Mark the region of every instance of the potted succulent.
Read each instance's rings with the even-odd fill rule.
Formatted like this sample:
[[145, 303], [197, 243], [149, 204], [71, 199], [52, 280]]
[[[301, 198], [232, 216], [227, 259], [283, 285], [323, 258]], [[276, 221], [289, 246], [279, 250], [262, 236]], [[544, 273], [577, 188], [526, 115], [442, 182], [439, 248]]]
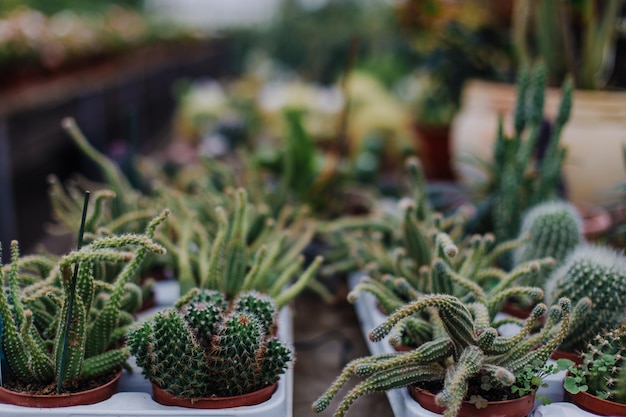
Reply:
[[[545, 304], [539, 304], [525, 322], [519, 333], [509, 337], [499, 336], [489, 319], [487, 308], [482, 302], [464, 303], [456, 297], [443, 294], [432, 294], [421, 297], [398, 310], [369, 332], [371, 341], [380, 341], [403, 319], [422, 311], [431, 311], [433, 325], [436, 329], [435, 337], [410, 351], [380, 354], [354, 360], [345, 367], [341, 374], [329, 388], [313, 405], [314, 411], [320, 412], [329, 406], [332, 399], [352, 375], [366, 378], [346, 394], [337, 408], [336, 417], [343, 416], [353, 402], [361, 396], [376, 391], [383, 391], [410, 386], [411, 395], [419, 398], [422, 391], [430, 391], [434, 396], [434, 401], [421, 403], [423, 407], [438, 413], [444, 411], [444, 416], [451, 417], [464, 412], [474, 416], [478, 408], [490, 407], [488, 400], [507, 400], [523, 398], [512, 415], [525, 416], [532, 410], [534, 402], [533, 395], [537, 387], [526, 383], [541, 372], [552, 351], [558, 346], [567, 332], [570, 312], [570, 301], [564, 298], [548, 309]], [[533, 328], [545, 313], [547, 317], [539, 332], [531, 333]]]
[[575, 404], [586, 410], [599, 415], [626, 416], [626, 373], [624, 366], [624, 359], [626, 355], [626, 325], [621, 325], [620, 327], [600, 333], [584, 348], [582, 363], [570, 368], [564, 382], [564, 388], [569, 395], [569, 399]]
[[561, 344], [559, 350], [576, 354], [569, 358], [580, 363], [579, 355], [594, 338], [604, 330], [617, 327], [622, 323], [626, 297], [626, 256], [612, 248], [605, 246], [583, 243], [572, 250], [562, 264], [551, 273], [545, 285], [546, 300], [550, 302], [563, 297], [569, 297], [576, 306], [570, 325], [570, 331]]
[[[133, 322], [132, 314], [121, 309], [126, 294], [134, 294], [139, 301], [132, 303], [136, 308], [140, 305], [140, 291], [132, 291], [131, 277], [138, 272], [140, 264], [149, 252], [164, 253], [165, 249], [152, 240], [156, 227], [168, 216], [166, 211], [151, 221], [143, 235], [116, 235], [100, 238], [62, 257], [53, 265], [40, 256], [20, 259], [17, 241], [12, 243], [12, 261], [10, 267], [0, 269], [0, 274], [7, 274], [8, 288], [0, 290], [0, 315], [3, 322], [1, 344], [3, 361], [0, 394], [3, 402], [32, 407], [59, 407], [101, 401], [113, 394], [122, 369], [129, 356], [128, 348], [122, 345], [127, 326]], [[104, 263], [126, 263], [112, 284], [94, 279], [94, 269]], [[106, 385], [109, 389], [92, 399], [90, 388]]]
[[177, 302], [173, 308], [163, 310], [131, 331], [128, 336], [128, 345], [143, 373], [153, 385], [153, 398], [161, 404], [200, 408], [226, 408], [260, 404], [270, 398], [276, 389], [276, 383], [292, 358], [292, 351], [274, 336], [276, 328], [276, 305], [270, 297], [256, 292], [244, 292], [230, 302], [224, 294], [217, 291], [196, 289], [191, 291]]

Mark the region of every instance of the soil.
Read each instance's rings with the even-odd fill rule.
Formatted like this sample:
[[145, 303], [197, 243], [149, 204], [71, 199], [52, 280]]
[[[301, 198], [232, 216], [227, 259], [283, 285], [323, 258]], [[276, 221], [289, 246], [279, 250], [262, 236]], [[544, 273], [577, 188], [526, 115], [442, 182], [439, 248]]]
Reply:
[[[4, 383], [3, 388], [12, 391], [26, 394], [41, 395], [57, 395], [57, 382], [45, 385], [37, 383], [27, 383], [17, 380], [16, 378], [9, 374]], [[65, 383], [61, 394], [75, 393], [96, 388], [105, 384], [113, 379], [116, 375], [118, 371], [114, 371], [94, 379], [87, 380], [81, 379]]]
[[[481, 383], [479, 378], [474, 378], [469, 380], [469, 386], [468, 391], [464, 399], [466, 401], [470, 399], [472, 395], [479, 395], [487, 401], [501, 401], [519, 398], [519, 395], [512, 393], [510, 387], [491, 388], [489, 391], [485, 391], [480, 388]], [[425, 382], [417, 383], [416, 386], [420, 388], [435, 394], [440, 392], [443, 388], [443, 381], [427, 381]]]

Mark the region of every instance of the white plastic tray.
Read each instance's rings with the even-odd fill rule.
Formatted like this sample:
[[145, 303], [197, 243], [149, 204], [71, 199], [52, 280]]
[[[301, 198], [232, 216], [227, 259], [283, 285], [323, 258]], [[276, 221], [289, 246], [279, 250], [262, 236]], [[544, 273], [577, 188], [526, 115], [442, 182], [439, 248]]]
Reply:
[[[130, 363], [134, 370], [133, 373], [124, 372], [120, 380], [118, 392], [107, 400], [96, 404], [89, 405], [55, 408], [33, 408], [4, 404], [0, 404], [0, 416], [13, 416], [36, 417], [44, 415], [74, 417], [91, 417], [100, 416], [104, 417], [145, 416], [191, 416], [230, 417], [240, 416], [249, 417], [293, 417], [293, 362], [279, 381], [277, 390], [269, 400], [258, 405], [215, 410], [204, 410], [162, 405], [153, 400], [151, 385], [141, 374], [141, 369], [137, 368], [132, 357]], [[172, 304], [178, 297], [178, 284], [174, 281], [156, 282], [155, 293], [155, 301], [157, 306], [141, 314], [140, 319], [153, 315], [159, 310]], [[291, 311], [287, 307], [282, 309], [279, 315], [278, 335], [280, 339], [289, 345], [293, 345], [293, 324]]]
[[[571, 405], [581, 414], [576, 414], [577, 417], [596, 416], [593, 414], [584, 412], [571, 404], [563, 402], [563, 382], [565, 375], [565, 371], [546, 377], [543, 381], [549, 385], [538, 390], [538, 395], [548, 398], [552, 403], [548, 406], [542, 406], [539, 398], [535, 403], [535, 407], [531, 416], [536, 417], [564, 417], [563, 410], [568, 410]], [[372, 354], [391, 353], [395, 351], [386, 338], [379, 342], [369, 341], [368, 332], [383, 321], [385, 317], [376, 306], [375, 297], [369, 293], [362, 293], [354, 304], [364, 337], [369, 349]], [[426, 410], [410, 397], [407, 388], [386, 391], [387, 396], [395, 417], [435, 417], [439, 415]], [[349, 284], [351, 289], [355, 287], [359, 279], [360, 274], [354, 274], [349, 277]], [[500, 330], [508, 333], [513, 329], [507, 328]]]

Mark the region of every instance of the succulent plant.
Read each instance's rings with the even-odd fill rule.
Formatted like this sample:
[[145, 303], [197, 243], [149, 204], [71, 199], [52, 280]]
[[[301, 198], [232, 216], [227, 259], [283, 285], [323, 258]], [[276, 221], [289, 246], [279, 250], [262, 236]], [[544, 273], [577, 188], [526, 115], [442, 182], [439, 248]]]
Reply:
[[[140, 301], [140, 292], [129, 281], [138, 271], [141, 263], [149, 252], [164, 253], [165, 249], [152, 240], [156, 227], [167, 217], [167, 211], [152, 220], [143, 235], [117, 235], [98, 238], [89, 244], [62, 257], [53, 265], [51, 258], [42, 255], [20, 258], [18, 244], [15, 240], [11, 246], [11, 264], [9, 268], [0, 268], [0, 277], [9, 287], [0, 289], [0, 315], [3, 326], [1, 350], [8, 364], [10, 378], [3, 379], [6, 386], [13, 378], [20, 383], [46, 385], [60, 381], [59, 386], [64, 387], [68, 384], [108, 374], [122, 367], [129, 355], [128, 349], [119, 345], [133, 319], [131, 314], [122, 310], [123, 302], [136, 307]], [[95, 279], [94, 270], [100, 263], [126, 263], [112, 284]]]
[[602, 332], [594, 337], [584, 349], [581, 364], [570, 368], [570, 375], [565, 378], [564, 387], [567, 391], [573, 394], [584, 391], [601, 398], [620, 403], [626, 404], [626, 325], [621, 325], [621, 327]]
[[[352, 375], [366, 378], [346, 394], [335, 412], [336, 417], [343, 416], [355, 400], [368, 393], [404, 387], [412, 384], [435, 383], [443, 388], [436, 395], [436, 403], [446, 408], [444, 417], [451, 417], [456, 415], [470, 385], [484, 386], [490, 389], [509, 387], [516, 382], [516, 374], [523, 372], [529, 366], [539, 371], [547, 361], [552, 352], [561, 342], [567, 332], [570, 312], [570, 301], [566, 298], [560, 299], [557, 304], [549, 308], [544, 304], [537, 305], [518, 333], [510, 337], [499, 336], [489, 319], [487, 307], [479, 302], [465, 304], [455, 296], [441, 294], [431, 294], [414, 301], [391, 315], [382, 323], [370, 331], [369, 336], [372, 341], [381, 341], [401, 320], [422, 311], [429, 311], [436, 316], [438, 324], [433, 338], [410, 351], [385, 354], [357, 359], [346, 365], [341, 374], [322, 396], [313, 405], [313, 411], [320, 412], [329, 406], [332, 399]], [[541, 316], [548, 315], [544, 324], [537, 333], [531, 332]], [[508, 399], [516, 397], [512, 392]]]
[[[485, 196], [478, 205], [477, 214], [467, 226], [473, 232], [477, 231], [492, 230], [496, 237], [497, 243], [513, 239], [518, 235], [523, 213], [527, 210], [542, 202], [551, 200], [557, 197], [562, 164], [566, 155], [566, 149], [559, 145], [562, 130], [569, 118], [572, 105], [573, 86], [570, 79], [565, 81], [562, 88], [562, 99], [549, 136], [545, 138], [545, 148], [539, 157], [537, 151], [542, 131], [546, 77], [545, 65], [537, 64], [532, 69], [524, 68], [520, 71], [517, 84], [518, 92], [514, 116], [514, 133], [512, 137], [505, 136], [501, 117], [493, 152], [493, 161], [489, 167], [489, 183], [486, 187]], [[509, 263], [513, 261], [507, 256], [503, 261]]]
[[583, 350], [587, 343], [604, 330], [617, 327], [623, 322], [626, 303], [626, 256], [609, 247], [590, 244], [581, 244], [571, 251], [564, 263], [551, 274], [545, 287], [547, 302], [563, 297], [569, 297], [582, 313], [573, 315], [569, 334], [563, 342], [561, 349], [573, 352]]
[[276, 305], [270, 297], [254, 292], [243, 293], [231, 303], [227, 301], [225, 295], [217, 291], [195, 289], [179, 300], [174, 308], [163, 311], [129, 332], [127, 343], [143, 373], [152, 383], [176, 396], [188, 398], [225, 397], [243, 394], [259, 390], [276, 382], [292, 359], [292, 351], [273, 335], [272, 330], [276, 324]]

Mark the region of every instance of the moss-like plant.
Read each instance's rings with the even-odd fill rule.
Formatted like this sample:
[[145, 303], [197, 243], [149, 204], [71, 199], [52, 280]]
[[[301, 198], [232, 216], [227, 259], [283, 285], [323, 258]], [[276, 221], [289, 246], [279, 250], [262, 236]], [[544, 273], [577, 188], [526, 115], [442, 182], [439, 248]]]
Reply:
[[[54, 265], [45, 256], [36, 256], [20, 259], [18, 244], [14, 241], [11, 246], [11, 266], [0, 270], [1, 279], [5, 285], [0, 292], [0, 315], [3, 327], [1, 345], [2, 353], [8, 364], [7, 377], [3, 379], [4, 383], [34, 384], [44, 386], [61, 381], [63, 387], [96, 377], [107, 375], [121, 368], [130, 354], [127, 347], [120, 347], [128, 325], [133, 321], [132, 315], [122, 310], [124, 299], [132, 285], [129, 280], [138, 272], [141, 263], [149, 252], [164, 253], [165, 249], [152, 240], [156, 227], [167, 217], [167, 211], [150, 221], [144, 235], [117, 235], [99, 238], [89, 244], [62, 257]], [[95, 279], [94, 268], [101, 263], [126, 263], [112, 284]], [[33, 271], [47, 274], [32, 283]], [[140, 297], [140, 292], [130, 291], [135, 299]], [[68, 310], [71, 305], [71, 313], [68, 318]]]
[[292, 351], [271, 333], [276, 325], [276, 306], [270, 297], [254, 292], [243, 293], [230, 304], [221, 292], [210, 290], [194, 290], [179, 300], [175, 307], [159, 313], [129, 333], [128, 344], [144, 374], [152, 383], [176, 396], [188, 398], [225, 397], [250, 393], [275, 383], [286, 369], [288, 362], [292, 360]]
[[[357, 359], [346, 365], [341, 374], [322, 396], [313, 403], [313, 410], [318, 413], [328, 407], [331, 400], [353, 375], [366, 378], [344, 396], [335, 413], [336, 417], [343, 417], [355, 400], [368, 393], [404, 387], [413, 384], [440, 387], [435, 398], [437, 404], [445, 408], [444, 417], [455, 417], [470, 385], [481, 387], [482, 397], [488, 397], [490, 391], [513, 386], [516, 381], [516, 374], [524, 372], [529, 365], [539, 373], [553, 351], [561, 342], [567, 332], [570, 312], [570, 301], [564, 298], [550, 308], [543, 304], [537, 305], [518, 333], [510, 337], [499, 336], [491, 321], [486, 306], [479, 302], [465, 304], [452, 295], [432, 294], [423, 297], [405, 306], [390, 316], [382, 323], [370, 331], [369, 336], [372, 341], [381, 341], [403, 319], [429, 309], [437, 318], [438, 325], [432, 339], [407, 352], [390, 353]], [[530, 332], [545, 313], [547, 317], [544, 326], [536, 333]], [[500, 394], [498, 400], [516, 398], [516, 394]]]

